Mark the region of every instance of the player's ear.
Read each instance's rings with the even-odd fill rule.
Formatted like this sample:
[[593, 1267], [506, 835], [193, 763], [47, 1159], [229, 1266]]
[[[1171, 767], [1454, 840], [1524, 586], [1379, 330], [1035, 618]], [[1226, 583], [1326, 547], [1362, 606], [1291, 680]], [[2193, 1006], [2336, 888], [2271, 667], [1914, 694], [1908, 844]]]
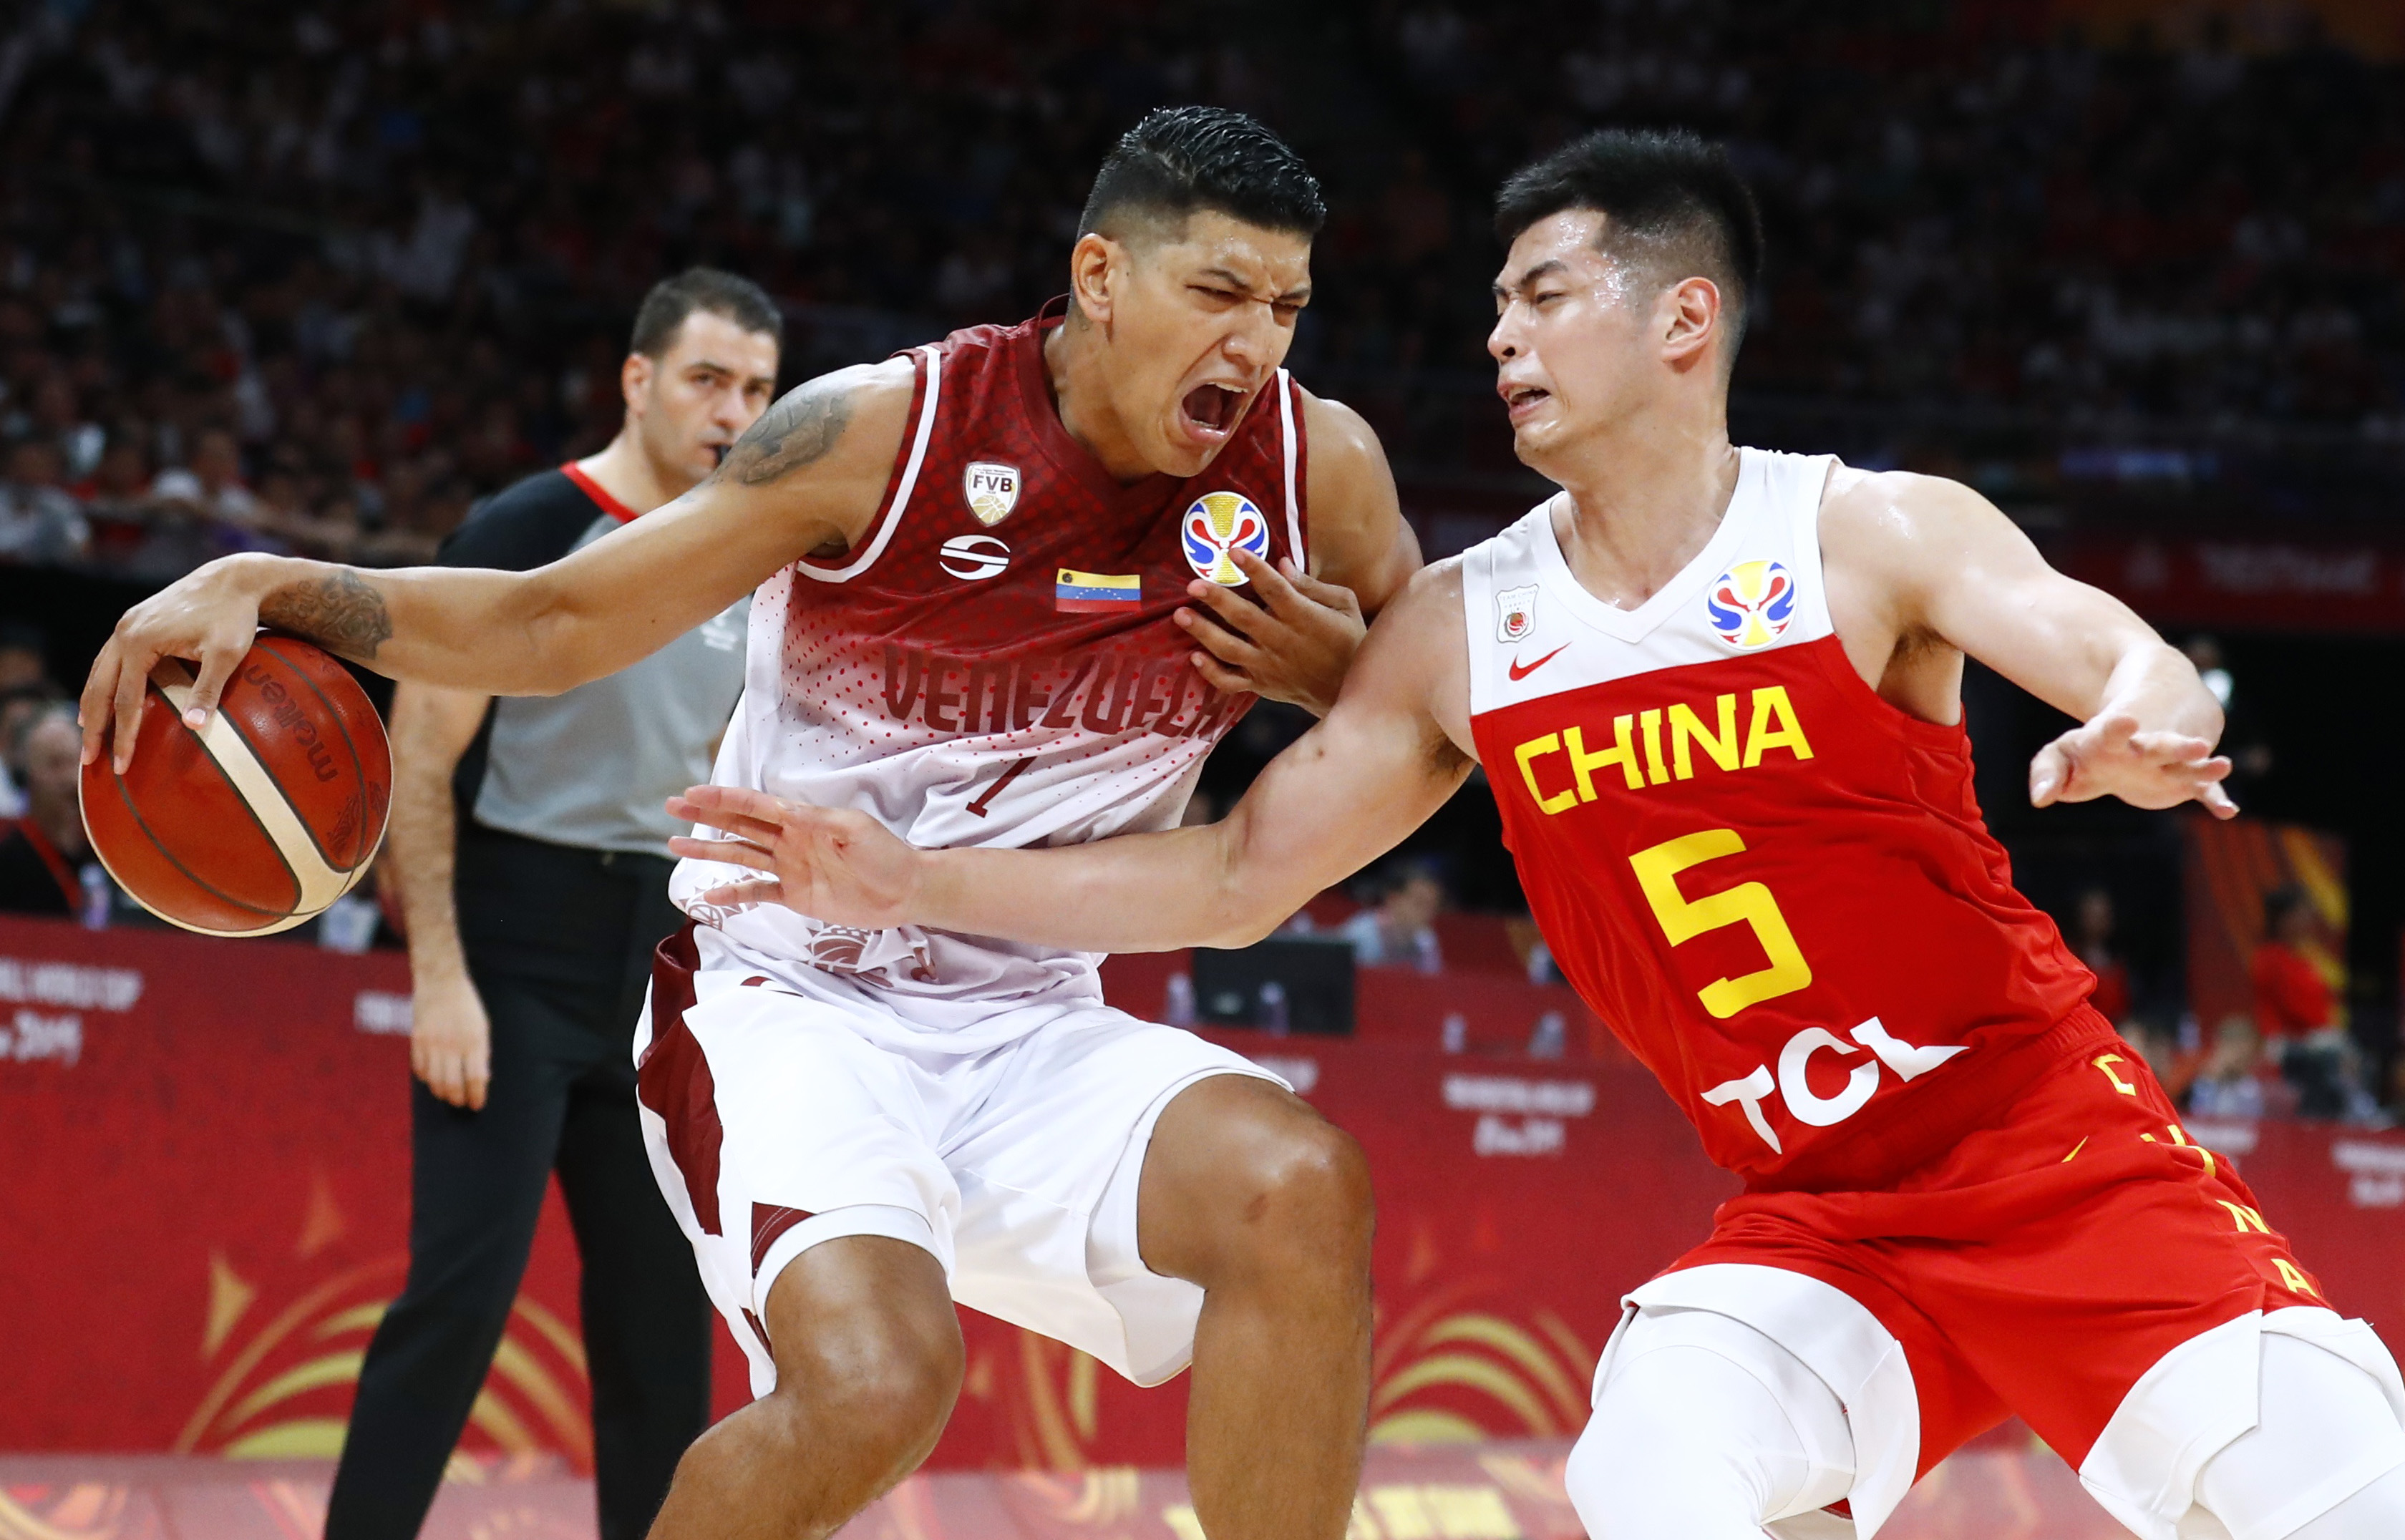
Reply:
[[1660, 313], [1663, 321], [1662, 356], [1674, 369], [1683, 371], [1703, 359], [1722, 320], [1722, 297], [1716, 285], [1707, 278], [1696, 276], [1683, 279], [1666, 292]]
[[622, 398], [630, 412], [640, 412], [641, 399], [648, 395], [656, 368], [655, 360], [640, 352], [630, 352], [624, 360], [621, 372]]
[[1124, 265], [1124, 249], [1119, 243], [1097, 232], [1081, 234], [1071, 253], [1070, 267], [1073, 301], [1090, 322], [1105, 327], [1111, 322], [1118, 275]]

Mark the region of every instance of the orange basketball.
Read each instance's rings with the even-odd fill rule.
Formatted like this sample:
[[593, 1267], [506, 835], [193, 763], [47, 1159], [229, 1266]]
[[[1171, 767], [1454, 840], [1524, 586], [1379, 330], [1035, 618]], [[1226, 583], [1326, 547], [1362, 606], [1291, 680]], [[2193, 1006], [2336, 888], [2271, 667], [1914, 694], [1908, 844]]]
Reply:
[[195, 669], [181, 660], [163, 660], [152, 673], [132, 766], [120, 777], [106, 752], [81, 772], [82, 818], [93, 848], [109, 875], [146, 909], [178, 927], [219, 936], [264, 935], [300, 925], [326, 909], [363, 876], [385, 834], [393, 771], [383, 724], [359, 685], [336, 660], [314, 645], [288, 637], [263, 635], [237, 667], [205, 729], [195, 734], [181, 720]]

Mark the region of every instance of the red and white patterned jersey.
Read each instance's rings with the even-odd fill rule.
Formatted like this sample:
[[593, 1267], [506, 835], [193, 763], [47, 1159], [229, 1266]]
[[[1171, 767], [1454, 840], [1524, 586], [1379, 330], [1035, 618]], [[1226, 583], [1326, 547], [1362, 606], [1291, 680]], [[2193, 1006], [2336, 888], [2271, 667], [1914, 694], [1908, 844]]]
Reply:
[[1977, 813], [1966, 729], [1918, 721], [1881, 699], [1850, 665], [1830, 618], [1821, 569], [1818, 512], [1833, 460], [1744, 449], [1737, 489], [1715, 535], [1680, 574], [1644, 603], [1625, 611], [1596, 598], [1571, 575], [1546, 504], [1462, 558], [1473, 731], [1532, 909], [1567, 976], [1695, 1123], [1711, 1158], [1758, 1187], [1878, 1187], [1951, 1144], [2067, 1046], [2048, 1039], [2097, 1029], [2077, 1008], [2094, 983], [2048, 920], [2012, 889], [2006, 858]]
[[[1280, 370], [1204, 472], [1120, 485], [1062, 426], [1048, 381], [1041, 343], [1062, 315], [1060, 301], [1017, 328], [978, 327], [910, 352], [917, 373], [908, 426], [877, 520], [845, 557], [797, 562], [759, 588], [752, 603], [745, 687], [712, 778], [805, 804], [861, 809], [921, 847], [1059, 846], [1175, 824], [1209, 750], [1253, 701], [1217, 693], [1189, 665], [1192, 644], [1170, 617], [1198, 574], [1242, 581], [1225, 553], [1240, 544], [1271, 560], [1304, 558], [1305, 445], [1300, 388]], [[699, 922], [704, 964], [748, 968], [818, 996], [876, 1004], [880, 1034], [965, 1052], [1018, 1035], [1012, 1007], [1100, 995], [1096, 956], [905, 927], [873, 932], [824, 925], [781, 906], [710, 907], [697, 895], [740, 869], [686, 860], [672, 878], [671, 896]]]

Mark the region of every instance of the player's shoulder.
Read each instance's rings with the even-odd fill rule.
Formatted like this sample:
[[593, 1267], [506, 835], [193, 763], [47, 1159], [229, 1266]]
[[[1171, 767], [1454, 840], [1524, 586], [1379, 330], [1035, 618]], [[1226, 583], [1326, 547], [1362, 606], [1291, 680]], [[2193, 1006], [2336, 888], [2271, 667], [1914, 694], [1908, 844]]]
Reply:
[[846, 366], [805, 380], [783, 399], [790, 400], [796, 398], [843, 400], [855, 417], [864, 413], [904, 412], [919, 389], [920, 367], [915, 352], [905, 352], [876, 362]]
[[1882, 564], [1942, 552], [1966, 533], [2004, 516], [1982, 495], [1963, 483], [1944, 477], [1902, 470], [1872, 471], [1837, 463], [1833, 465], [1821, 502], [1820, 531], [1824, 553], [1840, 558]]
[[1458, 631], [1462, 623], [1464, 598], [1462, 569], [1467, 553], [1446, 557], [1418, 568], [1379, 614], [1377, 625], [1437, 635]]
[[1834, 462], [1821, 496], [1821, 517], [1824, 527], [1833, 519], [1850, 525], [1877, 524], [1884, 520], [1943, 519], [1993, 509], [1987, 499], [1970, 486], [1946, 477], [1905, 470], [1872, 470]]
[[1366, 418], [1357, 410], [1333, 398], [1317, 395], [1297, 381], [1303, 422], [1315, 458], [1325, 453], [1341, 458], [1347, 456], [1373, 457], [1383, 464], [1385, 456], [1382, 444]]
[[881, 483], [886, 469], [904, 441], [919, 388], [919, 364], [911, 354], [901, 354], [879, 362], [849, 366], [815, 376], [795, 386], [767, 409], [728, 453], [719, 474], [746, 486], [767, 485], [805, 468], [845, 483], [856, 474]]
[[443, 541], [436, 560], [443, 565], [525, 570], [544, 565], [570, 553], [605, 512], [561, 468], [533, 473], [474, 504], [462, 525]]

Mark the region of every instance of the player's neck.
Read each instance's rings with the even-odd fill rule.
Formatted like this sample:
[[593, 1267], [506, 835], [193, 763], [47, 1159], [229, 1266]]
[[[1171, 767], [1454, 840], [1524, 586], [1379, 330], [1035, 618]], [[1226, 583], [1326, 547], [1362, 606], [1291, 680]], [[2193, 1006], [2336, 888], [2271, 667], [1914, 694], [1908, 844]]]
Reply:
[[644, 452], [631, 422], [601, 451], [578, 462], [579, 469], [625, 507], [638, 514], [651, 511], [690, 489], [690, 483], [673, 484]]
[[1634, 609], [1672, 580], [1712, 538], [1728, 508], [1737, 482], [1740, 459], [1727, 434], [1724, 413], [1681, 417], [1646, 414], [1597, 434], [1541, 469], [1568, 491], [1567, 508], [1555, 515], [1555, 529], [1572, 571], [1591, 593], [1622, 609]]
[[1044, 336], [1043, 357], [1049, 390], [1064, 429], [1091, 454], [1116, 481], [1130, 485], [1155, 474], [1155, 468], [1139, 454], [1132, 439], [1109, 404], [1108, 393], [1103, 386], [1102, 339], [1074, 308], [1069, 318]]

